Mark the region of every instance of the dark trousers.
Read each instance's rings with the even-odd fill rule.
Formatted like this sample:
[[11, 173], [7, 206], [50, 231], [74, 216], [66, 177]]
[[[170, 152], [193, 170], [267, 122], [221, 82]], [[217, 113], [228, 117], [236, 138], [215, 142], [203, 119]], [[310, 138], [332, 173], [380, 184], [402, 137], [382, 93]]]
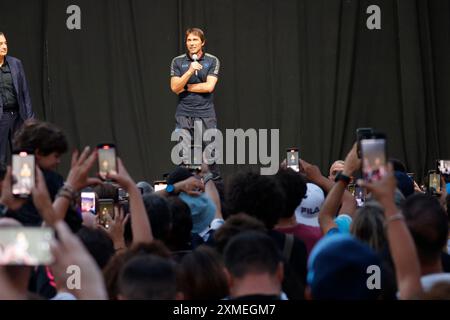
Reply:
[[[191, 146], [194, 148], [202, 148], [202, 153], [209, 142], [202, 141], [202, 146], [195, 146], [194, 135], [195, 126], [201, 124], [202, 128], [202, 135], [208, 129], [217, 129], [217, 119], [214, 117], [208, 117], [202, 118], [198, 117], [176, 116], [176, 129], [184, 129], [190, 132], [191, 138]], [[216, 163], [209, 165], [210, 171], [216, 175], [220, 174]], [[201, 128], [197, 128], [198, 131]]]
[[12, 138], [13, 140], [15, 129], [16, 131], [18, 116], [19, 118], [18, 112], [12, 111], [6, 111], [8, 112], [3, 112], [2, 116], [0, 120], [0, 162], [6, 164], [10, 162], [9, 159], [11, 158], [12, 148]]

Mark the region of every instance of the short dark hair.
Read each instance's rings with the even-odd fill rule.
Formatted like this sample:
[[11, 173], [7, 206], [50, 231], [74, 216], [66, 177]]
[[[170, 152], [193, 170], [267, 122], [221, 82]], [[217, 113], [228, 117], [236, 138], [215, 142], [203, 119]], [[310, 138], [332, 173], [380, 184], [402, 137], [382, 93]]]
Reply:
[[77, 235], [81, 240], [86, 248], [97, 263], [100, 269], [103, 269], [106, 265], [111, 257], [115, 254], [114, 246], [113, 242], [106, 232], [100, 229], [94, 229], [83, 227], [78, 230]]
[[280, 169], [275, 176], [279, 182], [286, 196], [286, 203], [285, 210], [281, 214], [281, 218], [287, 218], [291, 217], [295, 214], [295, 210], [300, 204], [306, 193], [307, 189], [307, 185], [305, 179], [299, 174], [290, 168], [285, 169]]
[[167, 244], [170, 249], [174, 251], [183, 250], [187, 250], [190, 248], [191, 240], [191, 233], [193, 226], [192, 218], [190, 209], [188, 205], [177, 196], [170, 196], [167, 201], [171, 216], [171, 228]]
[[389, 161], [390, 162], [392, 163], [394, 170], [395, 171], [399, 171], [405, 173], [407, 173], [406, 165], [400, 160], [395, 158], [390, 158]]
[[447, 242], [448, 236], [448, 222], [447, 215], [437, 199], [431, 195], [423, 194], [415, 194], [406, 199], [402, 208], [408, 227], [415, 242], [419, 257], [421, 263], [431, 263], [439, 259], [442, 251]]
[[105, 282], [108, 293], [109, 298], [113, 300], [117, 299], [118, 287], [118, 280], [120, 272], [123, 266], [130, 260], [134, 257], [139, 256], [146, 255], [150, 254], [159, 256], [165, 258], [170, 258], [170, 252], [167, 248], [160, 240], [155, 240], [150, 243], [140, 243], [133, 245], [128, 249], [120, 251], [112, 257], [106, 266], [103, 271]]
[[252, 231], [248, 231], [233, 237], [226, 247], [224, 253], [224, 258], [225, 266], [232, 275], [237, 278], [241, 278], [250, 273], [254, 273], [258, 274], [267, 273], [274, 275], [276, 272], [280, 262], [282, 262], [282, 255], [274, 241], [267, 235], [261, 232]]
[[190, 300], [216, 300], [225, 298], [229, 294], [227, 279], [223, 269], [224, 265], [220, 257], [212, 248], [203, 245], [183, 257], [180, 266], [179, 279], [180, 289], [184, 294], [184, 298]]
[[65, 153], [68, 149], [68, 143], [65, 135], [61, 129], [51, 123], [29, 118], [17, 132], [15, 135], [13, 144], [15, 149], [24, 149], [29, 150], [34, 153], [37, 149], [41, 155], [46, 156], [54, 152], [57, 152], [61, 154]]
[[241, 214], [236, 214], [226, 219], [225, 223], [214, 233], [214, 240], [216, 247], [219, 253], [223, 254], [224, 250], [226, 246], [233, 237], [243, 232], [252, 230], [253, 231], [257, 231], [266, 232], [266, 228], [263, 222], [249, 215], [244, 213], [239, 213]]
[[155, 238], [164, 241], [166, 241], [169, 235], [171, 223], [171, 217], [168, 205], [166, 199], [156, 194], [151, 194], [143, 197], [144, 205], [150, 222], [153, 235]]
[[285, 210], [285, 202], [286, 198], [284, 193], [277, 180], [272, 176], [266, 176], [251, 172], [239, 173], [233, 177], [231, 183], [228, 185], [226, 199], [226, 207], [229, 214], [244, 213], [248, 214], [262, 221], [268, 229], [272, 229], [277, 223], [281, 213]]
[[206, 40], [204, 32], [199, 28], [188, 28], [185, 33], [185, 43], [189, 34], [193, 34], [199, 37], [203, 43]]
[[119, 275], [118, 283], [119, 293], [128, 299], [139, 300], [171, 300], [175, 299], [177, 290], [176, 275], [174, 264], [170, 260], [154, 255], [138, 256], [133, 258], [124, 265]]

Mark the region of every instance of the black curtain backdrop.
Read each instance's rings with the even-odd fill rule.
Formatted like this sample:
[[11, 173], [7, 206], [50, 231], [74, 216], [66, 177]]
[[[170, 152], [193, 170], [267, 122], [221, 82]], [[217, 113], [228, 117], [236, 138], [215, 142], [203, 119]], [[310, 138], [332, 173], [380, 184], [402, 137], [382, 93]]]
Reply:
[[[0, 30], [7, 34], [11, 55], [23, 60], [31, 90], [34, 109], [39, 118], [56, 123], [66, 131], [72, 147], [95, 146], [98, 142], [115, 141], [130, 172], [137, 179], [155, 180], [170, 169], [171, 133], [173, 129], [176, 97], [169, 89], [169, 69], [172, 58], [184, 52], [184, 29], [195, 25], [206, 31], [207, 51], [219, 57], [221, 64], [221, 74], [215, 95], [216, 109], [220, 129], [232, 128], [280, 129], [280, 157], [284, 158], [286, 147], [299, 146], [302, 158], [319, 165], [325, 174], [334, 160], [343, 158], [355, 139], [355, 128], [371, 126], [385, 132], [388, 137], [389, 155], [405, 162], [409, 170], [420, 175], [433, 167], [437, 158], [450, 158], [450, 131], [446, 125], [450, 116], [450, 1], [444, 0], [190, 0], [0, 0]], [[81, 30], [68, 30], [66, 26], [66, 8], [73, 3], [81, 8]], [[367, 30], [367, 7], [373, 3], [381, 8], [381, 30]], [[235, 165], [221, 168], [225, 175], [238, 169]], [[61, 171], [67, 171], [69, 160], [67, 155]]]

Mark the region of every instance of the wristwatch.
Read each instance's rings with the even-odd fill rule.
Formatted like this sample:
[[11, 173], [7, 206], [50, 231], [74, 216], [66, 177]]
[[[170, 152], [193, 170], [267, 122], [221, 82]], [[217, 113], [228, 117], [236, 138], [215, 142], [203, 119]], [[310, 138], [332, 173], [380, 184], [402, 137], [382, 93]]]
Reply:
[[0, 203], [0, 217], [1, 217], [5, 216], [8, 211], [8, 207], [5, 205]]
[[343, 174], [344, 173], [340, 172], [336, 175], [335, 180], [335, 182], [342, 181], [347, 185], [350, 183], [351, 179], [352, 178], [348, 176]]
[[174, 194], [175, 192], [175, 188], [173, 184], [168, 184], [165, 189], [166, 192], [170, 194]]

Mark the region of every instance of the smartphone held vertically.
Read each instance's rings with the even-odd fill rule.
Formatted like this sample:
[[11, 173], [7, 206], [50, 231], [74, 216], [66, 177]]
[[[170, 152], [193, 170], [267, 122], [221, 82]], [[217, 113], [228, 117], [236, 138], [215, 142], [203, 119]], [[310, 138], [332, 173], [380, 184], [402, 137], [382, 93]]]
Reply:
[[365, 199], [365, 189], [355, 184], [352, 184], [352, 183], [347, 186], [347, 190], [353, 195], [357, 203], [357, 207], [361, 207], [364, 205]]
[[361, 140], [370, 138], [371, 137], [372, 137], [374, 132], [372, 128], [360, 128], [356, 129], [356, 134], [357, 148], [357, 152], [358, 158], [362, 158], [361, 153], [361, 143], [360, 145]]
[[35, 155], [26, 151], [15, 151], [12, 156], [12, 173], [13, 177], [12, 192], [15, 197], [23, 198], [27, 198], [31, 196], [31, 191], [35, 185]]
[[379, 181], [386, 175], [387, 171], [386, 139], [385, 135], [381, 134], [375, 134], [369, 138], [365, 138], [360, 141], [361, 149], [362, 163], [362, 167], [363, 177], [365, 181], [370, 182]]
[[94, 214], [95, 214], [96, 210], [96, 193], [94, 192], [81, 192], [81, 211], [84, 212], [90, 212]]
[[55, 238], [53, 229], [46, 227], [2, 227], [0, 234], [0, 265], [17, 265], [28, 266], [49, 265], [53, 263], [54, 258], [51, 252], [50, 245]]
[[99, 175], [103, 180], [107, 180], [107, 173], [115, 174], [118, 172], [117, 165], [116, 152], [116, 148], [114, 144], [106, 143], [104, 144], [100, 144], [97, 146], [98, 154], [98, 169]]
[[437, 195], [441, 193], [441, 175], [434, 170], [430, 170], [428, 173], [428, 192], [432, 195]]
[[99, 199], [98, 202], [98, 214], [97, 212], [98, 219], [98, 223], [107, 229], [109, 229], [111, 220], [115, 219], [114, 218], [114, 200], [112, 199]]
[[357, 207], [361, 207], [364, 205], [365, 199], [365, 189], [357, 185], [356, 184], [355, 189], [354, 196], [357, 203]]
[[290, 148], [288, 149], [287, 150], [287, 168], [291, 168], [293, 170], [297, 172], [299, 172], [299, 149], [297, 148]]

